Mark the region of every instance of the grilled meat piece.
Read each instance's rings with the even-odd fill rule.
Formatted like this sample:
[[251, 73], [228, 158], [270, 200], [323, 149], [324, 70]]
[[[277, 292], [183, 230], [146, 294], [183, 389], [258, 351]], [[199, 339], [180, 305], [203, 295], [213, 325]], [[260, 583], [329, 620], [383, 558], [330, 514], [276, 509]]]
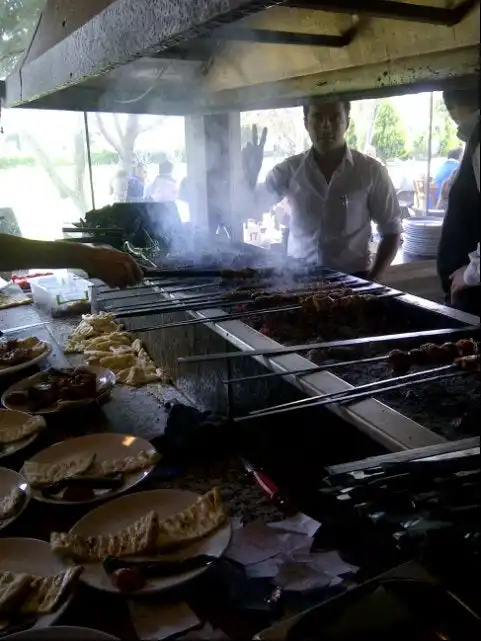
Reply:
[[481, 361], [480, 358], [480, 354], [471, 354], [471, 355], [460, 357], [455, 359], [454, 364], [463, 369], [470, 372], [480, 372], [480, 365]]
[[456, 342], [447, 342], [441, 345], [433, 343], [427, 343], [415, 349], [409, 351], [395, 350], [391, 351], [388, 355], [388, 363], [397, 374], [406, 374], [412, 366], [426, 366], [447, 365], [456, 362], [457, 357], [462, 358], [466, 356], [476, 355], [478, 352], [478, 345], [473, 339], [463, 339]]

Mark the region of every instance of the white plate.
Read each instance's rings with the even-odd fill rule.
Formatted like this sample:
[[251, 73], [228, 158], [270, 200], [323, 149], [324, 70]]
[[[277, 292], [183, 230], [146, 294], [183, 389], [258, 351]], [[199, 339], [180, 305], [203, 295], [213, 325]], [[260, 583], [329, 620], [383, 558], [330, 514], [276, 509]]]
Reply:
[[[58, 408], [52, 407], [39, 410], [35, 412], [30, 412], [39, 415], [44, 415], [73, 410], [80, 408], [105, 398], [114, 386], [116, 382], [115, 374], [111, 371], [102, 367], [92, 366], [82, 366], [82, 368], [94, 372], [97, 376], [97, 398], [91, 399], [69, 402], [68, 406]], [[12, 392], [26, 390], [35, 384], [43, 380], [46, 372], [39, 372], [12, 385], [4, 392], [1, 398], [2, 403], [7, 409], [26, 412], [31, 411], [26, 407], [11, 404], [7, 401], [8, 397]]]
[[[156, 511], [161, 520], [192, 505], [199, 496], [195, 493], [178, 490], [152, 490], [128, 495], [109, 502], [91, 511], [75, 524], [70, 532], [91, 536], [117, 532], [137, 519], [152, 510]], [[230, 541], [231, 527], [228, 521], [226, 524], [208, 536], [173, 554], [158, 556], [164, 560], [191, 558], [203, 554], [218, 557], [222, 556]], [[184, 574], [160, 578], [150, 579], [146, 587], [134, 594], [137, 595], [153, 593], [169, 589], [189, 581], [203, 573], [206, 568], [201, 568]], [[119, 592], [112, 584], [100, 563], [86, 563], [80, 579], [91, 587], [113, 593]]]
[[31, 497], [30, 488], [25, 478], [16, 472], [6, 468], [0, 467], [0, 500], [9, 495], [16, 487], [23, 493], [23, 501], [19, 506], [14, 515], [4, 520], [0, 519], [0, 530], [5, 528], [19, 517], [27, 507]]
[[[66, 570], [68, 566], [52, 552], [49, 543], [37, 539], [19, 538], [6, 538], [0, 539], [0, 570], [18, 573], [26, 573], [41, 576], [50, 576]], [[51, 625], [64, 613], [74, 595], [72, 591], [58, 609], [51, 613], [38, 618], [33, 628], [43, 628]]]
[[56, 626], [48, 628], [40, 628], [28, 630], [4, 637], [4, 641], [119, 641], [119, 639], [103, 632], [87, 628], [64, 626]]
[[[156, 451], [149, 441], [141, 438], [122, 434], [105, 433], [101, 434], [94, 434], [68, 439], [53, 445], [39, 452], [28, 460], [40, 463], [52, 463], [78, 455], [97, 453], [99, 461], [114, 458], [123, 458], [127, 456], [133, 456], [141, 451]], [[46, 498], [38, 488], [31, 488], [32, 496], [39, 501], [47, 503], [70, 505], [77, 505], [97, 502], [117, 496], [129, 490], [147, 477], [152, 472], [154, 465], [135, 472], [124, 475], [124, 484], [117, 490], [95, 490], [96, 497], [86, 501], [70, 501], [60, 498]]]
[[29, 421], [36, 421], [39, 427], [38, 431], [21, 440], [10, 443], [4, 445], [0, 445], [0, 459], [9, 456], [31, 444], [38, 436], [39, 432], [46, 427], [45, 419], [39, 416], [33, 416], [27, 413], [23, 412], [4, 409], [0, 409], [0, 431], [5, 428], [12, 426], [20, 426]]
[[28, 361], [9, 367], [0, 367], [0, 377], [8, 375], [27, 368], [32, 366], [48, 357], [52, 350], [52, 345], [45, 341], [39, 341], [44, 344], [44, 349], [42, 353], [38, 355], [34, 358]]

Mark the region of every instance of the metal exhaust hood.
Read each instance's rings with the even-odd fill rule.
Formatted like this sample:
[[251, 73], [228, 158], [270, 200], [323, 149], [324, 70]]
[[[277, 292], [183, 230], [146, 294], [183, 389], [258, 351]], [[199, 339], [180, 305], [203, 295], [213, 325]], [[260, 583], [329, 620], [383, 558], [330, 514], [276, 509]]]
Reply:
[[346, 98], [369, 97], [440, 88], [448, 83], [458, 84], [479, 74], [479, 0], [319, 0], [315, 1], [231, 0], [82, 0], [47, 0], [31, 42], [20, 63], [6, 81], [4, 105], [51, 109], [134, 113], [187, 114], [296, 105], [308, 96], [342, 95]]

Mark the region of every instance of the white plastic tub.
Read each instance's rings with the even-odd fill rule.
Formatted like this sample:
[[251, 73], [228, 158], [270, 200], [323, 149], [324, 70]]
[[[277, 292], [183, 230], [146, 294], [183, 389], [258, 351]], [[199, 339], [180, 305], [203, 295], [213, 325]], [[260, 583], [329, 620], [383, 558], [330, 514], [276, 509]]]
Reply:
[[49, 312], [54, 316], [66, 314], [74, 306], [83, 306], [87, 307], [90, 303], [90, 285], [89, 281], [75, 276], [65, 271], [61, 271], [51, 276], [41, 277], [32, 280], [31, 285], [31, 291], [34, 303]]

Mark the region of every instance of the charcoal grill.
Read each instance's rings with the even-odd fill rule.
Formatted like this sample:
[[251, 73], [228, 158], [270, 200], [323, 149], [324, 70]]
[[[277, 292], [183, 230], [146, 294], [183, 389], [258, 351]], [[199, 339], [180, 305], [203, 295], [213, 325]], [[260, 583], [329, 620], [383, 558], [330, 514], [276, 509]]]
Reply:
[[[340, 376], [327, 371], [318, 372], [298, 378], [287, 375], [278, 381], [254, 381], [247, 386], [225, 385], [224, 380], [264, 372], [266, 367], [273, 371], [287, 372], [315, 367], [313, 362], [296, 353], [267, 358], [259, 357], [240, 359], [236, 362], [219, 362], [182, 366], [177, 363], [177, 357], [232, 350], [275, 349], [279, 344], [239, 320], [229, 320], [227, 311], [225, 322], [208, 323], [208, 319], [223, 314], [217, 303], [215, 308], [196, 311], [169, 313], [122, 319], [124, 326], [130, 331], [191, 318], [204, 318], [205, 324], [140, 334], [150, 354], [159, 365], [165, 367], [183, 393], [199, 406], [227, 413], [241, 413], [281, 401], [299, 398], [299, 394], [312, 396], [348, 390], [352, 386]], [[350, 407], [331, 406], [329, 411], [334, 412], [389, 450], [395, 451], [444, 443], [446, 439], [413, 419], [376, 400], [369, 399]], [[392, 304], [410, 327], [418, 330], [448, 327], [473, 327], [473, 332], [480, 326], [478, 318], [408, 294], [401, 294]], [[134, 305], [136, 296], [142, 291], [142, 304], [171, 299], [181, 300], [191, 292], [175, 292], [176, 287], [163, 287], [160, 284], [147, 295], [148, 289], [132, 288], [130, 297], [126, 292], [117, 293], [96, 287], [92, 296], [94, 310], [99, 311], [107, 306], [118, 310]], [[231, 263], [222, 267], [231, 267], [236, 254], [242, 256], [242, 267], [269, 267], [265, 251], [243, 245], [241, 253], [233, 244], [229, 246]], [[326, 270], [330, 277], [342, 279], [348, 275]], [[181, 281], [181, 285], [189, 285], [191, 281]], [[361, 279], [355, 279], [360, 284], [368, 284]]]

